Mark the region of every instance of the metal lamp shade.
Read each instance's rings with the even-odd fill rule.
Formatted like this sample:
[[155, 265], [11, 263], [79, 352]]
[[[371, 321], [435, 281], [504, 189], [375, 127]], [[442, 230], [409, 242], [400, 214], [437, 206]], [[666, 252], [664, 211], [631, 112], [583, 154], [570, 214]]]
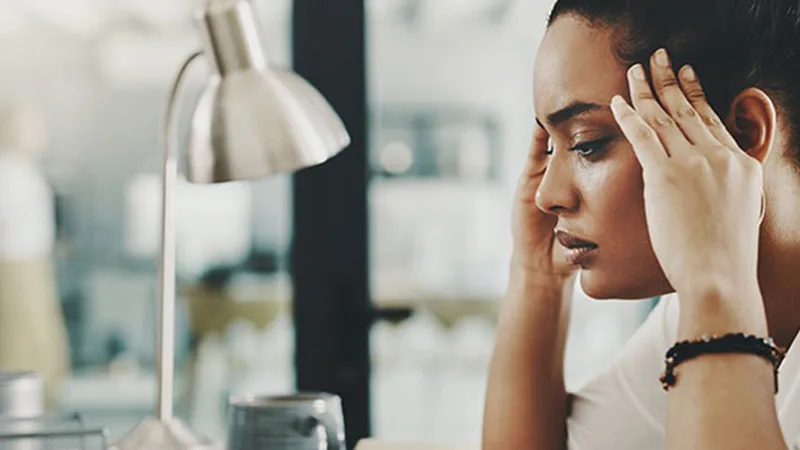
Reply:
[[253, 179], [280, 172], [290, 172], [325, 162], [350, 144], [350, 139], [341, 120], [321, 94], [302, 78], [288, 71], [270, 69], [259, 71], [253, 70], [239, 71], [223, 76], [216, 76], [209, 81], [193, 117], [187, 164], [187, 177], [191, 182], [208, 183]]
[[249, 1], [244, 0], [209, 0], [198, 19], [203, 39], [203, 53], [209, 61], [214, 74], [209, 80], [193, 117], [187, 164], [187, 177], [190, 181], [206, 183], [251, 179], [279, 172], [289, 172], [324, 162], [349, 145], [350, 139], [341, 120], [321, 94], [300, 76], [270, 65], [265, 55], [261, 32]]

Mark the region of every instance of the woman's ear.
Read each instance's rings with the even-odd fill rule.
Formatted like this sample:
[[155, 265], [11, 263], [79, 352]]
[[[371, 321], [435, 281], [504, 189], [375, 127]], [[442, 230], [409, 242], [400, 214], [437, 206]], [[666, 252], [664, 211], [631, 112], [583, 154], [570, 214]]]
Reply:
[[762, 162], [766, 159], [774, 144], [777, 127], [777, 114], [775, 105], [771, 98], [762, 90], [755, 88], [748, 88], [740, 93], [732, 102], [729, 115], [726, 121], [726, 126], [742, 149], [752, 157]]

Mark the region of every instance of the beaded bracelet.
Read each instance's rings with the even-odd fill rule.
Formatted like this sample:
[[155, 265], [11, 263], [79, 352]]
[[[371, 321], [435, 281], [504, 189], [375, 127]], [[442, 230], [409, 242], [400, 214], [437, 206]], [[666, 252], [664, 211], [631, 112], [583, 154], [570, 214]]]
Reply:
[[660, 378], [663, 387], [666, 392], [677, 383], [677, 378], [674, 371], [678, 365], [690, 359], [706, 354], [750, 354], [762, 357], [772, 363], [774, 371], [775, 393], [778, 393], [778, 367], [785, 356], [786, 351], [775, 344], [772, 338], [763, 338], [742, 333], [732, 333], [719, 336], [704, 335], [700, 339], [677, 342], [665, 355], [665, 369]]

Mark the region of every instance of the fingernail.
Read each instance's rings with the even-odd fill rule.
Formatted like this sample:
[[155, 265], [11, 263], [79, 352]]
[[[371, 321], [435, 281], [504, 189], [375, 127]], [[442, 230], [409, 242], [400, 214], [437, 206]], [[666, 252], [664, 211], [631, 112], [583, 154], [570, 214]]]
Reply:
[[626, 114], [627, 110], [627, 103], [621, 96], [617, 95], [612, 98], [611, 103], [611, 109], [612, 113], [616, 120], [620, 119]]
[[631, 74], [635, 80], [644, 81], [646, 80], [646, 74], [644, 68], [641, 64], [635, 64], [631, 69]]
[[669, 64], [669, 57], [666, 50], [662, 48], [658, 50], [655, 54], [655, 60], [656, 64], [662, 67], [667, 67]]
[[697, 78], [696, 74], [694, 70], [691, 66], [687, 65], [683, 69], [681, 73], [684, 80], [689, 81], [695, 81]]

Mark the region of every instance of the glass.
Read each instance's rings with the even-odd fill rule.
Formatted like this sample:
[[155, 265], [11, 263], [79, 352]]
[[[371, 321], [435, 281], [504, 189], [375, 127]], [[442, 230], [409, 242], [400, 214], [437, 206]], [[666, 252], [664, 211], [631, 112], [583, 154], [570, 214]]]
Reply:
[[[510, 249], [510, 209], [519, 171], [529, 145], [533, 114], [532, 103], [532, 68], [536, 50], [552, 3], [526, 0], [369, 0], [368, 50], [371, 122], [370, 157], [373, 178], [369, 188], [373, 301], [379, 306], [408, 306], [415, 310], [414, 316], [403, 323], [377, 323], [372, 332], [373, 366], [373, 427], [377, 438], [412, 441], [479, 442], [489, 361], [492, 350], [498, 304], [504, 295]], [[595, 305], [578, 293], [568, 357], [567, 383], [572, 388], [588, 379], [643, 319], [641, 304]]]
[[[37, 164], [54, 194], [54, 262], [57, 280], [55, 297], [62, 307], [69, 343], [70, 369], [51, 384], [59, 386], [49, 403], [54, 411], [80, 411], [88, 423], [107, 425], [112, 443], [143, 417], [152, 413], [155, 402], [154, 351], [156, 280], [156, 249], [158, 244], [160, 131], [170, 81], [186, 56], [199, 45], [192, 18], [197, 1], [79, 1], [68, 4], [43, 0], [12, 0], [0, 6], [0, 46], [9, 56], [1, 62], [6, 74], [0, 104], [21, 97], [41, 110], [45, 126], [39, 133], [45, 149]], [[291, 283], [286, 259], [291, 231], [291, 177], [286, 175], [249, 183], [200, 186], [183, 183], [177, 198], [178, 213], [179, 305], [176, 413], [210, 438], [224, 437], [227, 396], [252, 392], [289, 392], [293, 390]], [[255, 0], [272, 59], [288, 66], [290, 59], [290, 0]], [[189, 130], [186, 121], [202, 86], [204, 66], [195, 66], [181, 101], [182, 130]]]

